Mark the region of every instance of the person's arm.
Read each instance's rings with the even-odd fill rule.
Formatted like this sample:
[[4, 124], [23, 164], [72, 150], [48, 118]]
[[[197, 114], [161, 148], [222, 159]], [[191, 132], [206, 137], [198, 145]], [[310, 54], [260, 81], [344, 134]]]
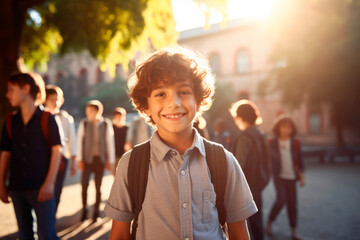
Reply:
[[69, 123], [68, 130], [68, 139], [69, 137], [68, 143], [69, 151], [71, 156], [70, 159], [70, 175], [73, 176], [76, 174], [77, 169], [76, 165], [77, 147], [76, 141], [77, 141], [76, 137], [74, 120], [73, 117], [69, 115], [67, 119], [68, 119], [68, 125]]
[[6, 184], [6, 178], [9, 167], [11, 152], [7, 151], [1, 151], [0, 160], [0, 197], [1, 201], [5, 203], [9, 203], [9, 195], [8, 190]]
[[241, 221], [232, 223], [227, 223], [229, 240], [250, 240], [249, 232], [248, 229], [247, 225], [246, 220]]
[[84, 134], [85, 129], [84, 128], [84, 120], [81, 120], [78, 127], [77, 138], [77, 154], [78, 166], [79, 170], [83, 171], [84, 167], [84, 165], [82, 157], [82, 146]]
[[39, 190], [38, 196], [37, 200], [40, 202], [44, 202], [51, 199], [53, 195], [56, 178], [59, 166], [60, 165], [61, 153], [62, 148], [60, 144], [51, 147], [51, 153], [50, 164], [48, 172], [44, 182], [43, 183]]
[[107, 126], [106, 134], [107, 148], [107, 153], [108, 158], [106, 162], [105, 168], [109, 171], [112, 172], [113, 170], [113, 166], [115, 162], [115, 151], [114, 134], [113, 127], [111, 122], [106, 120], [104, 121], [107, 121], [106, 127]]
[[110, 240], [119, 240], [117, 239], [126, 240], [130, 240], [130, 222], [122, 222], [115, 220], [113, 220], [112, 225], [112, 227], [110, 235]]

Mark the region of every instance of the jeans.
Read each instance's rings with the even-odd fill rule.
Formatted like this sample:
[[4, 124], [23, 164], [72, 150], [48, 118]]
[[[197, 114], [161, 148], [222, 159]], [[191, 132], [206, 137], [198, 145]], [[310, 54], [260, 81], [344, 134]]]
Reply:
[[39, 190], [28, 190], [24, 191], [10, 191], [10, 196], [12, 199], [15, 212], [18, 224], [19, 232], [19, 239], [34, 239], [33, 222], [34, 221], [31, 210], [34, 210], [36, 215], [37, 223], [37, 234], [39, 240], [45, 239], [49, 240], [58, 239], [56, 232], [55, 225], [55, 202], [54, 197], [50, 200], [43, 202], [38, 202], [37, 199]]
[[81, 184], [82, 182], [82, 195], [83, 207], [86, 208], [87, 204], [87, 191], [89, 183], [91, 173], [94, 172], [95, 176], [96, 199], [95, 206], [95, 212], [99, 211], [99, 207], [101, 200], [101, 185], [104, 172], [104, 170], [105, 164], [101, 162], [101, 161], [100, 157], [94, 157], [92, 163], [90, 164], [85, 162], [84, 165], [84, 169], [82, 175]]
[[287, 213], [289, 218], [290, 226], [292, 227], [296, 227], [297, 223], [297, 197], [296, 184], [296, 180], [289, 180], [283, 179], [279, 177], [274, 177], [274, 182], [277, 194], [277, 197], [275, 202], [270, 212], [269, 221], [272, 222], [274, 221], [279, 213], [285, 204], [287, 207]]

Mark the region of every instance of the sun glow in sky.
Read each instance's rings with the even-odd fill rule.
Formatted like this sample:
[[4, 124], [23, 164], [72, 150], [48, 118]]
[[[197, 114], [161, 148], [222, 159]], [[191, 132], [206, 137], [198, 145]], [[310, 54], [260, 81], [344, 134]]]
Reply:
[[[275, 5], [276, 0], [228, 0], [228, 20], [239, 18], [250, 18], [259, 20], [264, 19], [270, 15]], [[205, 24], [205, 18], [203, 14], [199, 8], [196, 3], [191, 0], [172, 0], [172, 4], [175, 18], [176, 22], [176, 31], [182, 31], [188, 29], [204, 26]], [[210, 24], [217, 23], [222, 21], [222, 17], [220, 13], [214, 13], [210, 20]]]

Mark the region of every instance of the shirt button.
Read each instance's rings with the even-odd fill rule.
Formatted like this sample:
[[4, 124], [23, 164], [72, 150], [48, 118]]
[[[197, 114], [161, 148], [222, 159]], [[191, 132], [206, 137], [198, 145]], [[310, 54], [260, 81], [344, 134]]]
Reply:
[[184, 205], [182, 205], [184, 209], [186, 209], [188, 205], [187, 205], [186, 201], [185, 203], [182, 204]]
[[185, 170], [181, 170], [180, 174], [183, 176], [187, 173], [186, 172]]
[[177, 154], [177, 152], [175, 151], [171, 151], [171, 154], [174, 156], [178, 155]]
[[183, 240], [189, 240], [190, 238], [189, 237], [185, 237], [185, 239]]

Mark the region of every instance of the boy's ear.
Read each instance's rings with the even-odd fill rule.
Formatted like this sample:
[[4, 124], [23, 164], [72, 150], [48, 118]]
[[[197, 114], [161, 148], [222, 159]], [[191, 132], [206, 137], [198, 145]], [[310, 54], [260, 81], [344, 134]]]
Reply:
[[21, 89], [23, 90], [25, 94], [30, 94], [30, 85], [29, 84], [25, 84]]

